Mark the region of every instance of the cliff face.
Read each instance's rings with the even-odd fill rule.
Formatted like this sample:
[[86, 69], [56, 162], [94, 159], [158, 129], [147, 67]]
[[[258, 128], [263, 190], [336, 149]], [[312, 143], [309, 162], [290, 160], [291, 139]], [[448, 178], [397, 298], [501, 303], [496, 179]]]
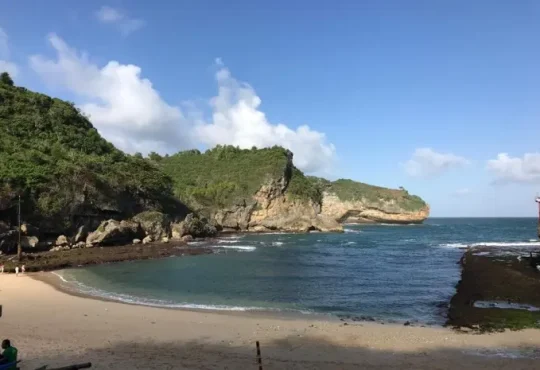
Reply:
[[[293, 154], [281, 148], [250, 150], [243, 150], [232, 147], [218, 147], [205, 153], [191, 152], [161, 159], [163, 168], [177, 181], [177, 194], [193, 208], [205, 215], [225, 231], [246, 231], [261, 232], [275, 230], [293, 232], [306, 232], [310, 230], [329, 231], [342, 231], [342, 226], [335, 220], [320, 214], [320, 205], [317, 199], [317, 190], [293, 164]], [[193, 162], [197, 163], [197, 175], [189, 175], [184, 182], [185, 168], [190, 169]], [[182, 175], [175, 176], [176, 170], [181, 171]], [[200, 168], [208, 170], [201, 173]]]
[[384, 223], [421, 223], [429, 216], [430, 208], [420, 197], [409, 194], [404, 188], [392, 189], [380, 187], [345, 179], [341, 179], [333, 182], [319, 178], [311, 177], [310, 180], [319, 188], [322, 195], [321, 208], [321, 214], [336, 220], [341, 223], [371, 223], [375, 222]]
[[334, 193], [324, 192], [322, 206], [322, 214], [344, 223], [373, 223], [373, 222], [402, 224], [419, 223], [423, 222], [429, 215], [430, 210], [428, 204], [417, 210], [405, 210], [398, 206], [396, 200], [382, 200], [379, 202], [371, 202], [364, 199], [356, 200], [342, 200]]

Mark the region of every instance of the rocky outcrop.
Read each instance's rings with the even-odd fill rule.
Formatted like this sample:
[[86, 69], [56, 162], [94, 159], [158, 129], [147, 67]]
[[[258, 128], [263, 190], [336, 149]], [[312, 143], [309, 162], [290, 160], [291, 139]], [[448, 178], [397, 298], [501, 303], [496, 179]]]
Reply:
[[154, 211], [148, 211], [140, 213], [134, 217], [133, 216], [133, 221], [139, 223], [146, 236], [150, 236], [152, 240], [157, 241], [161, 240], [164, 238], [168, 238], [171, 232], [171, 222], [168, 216], [160, 212]]
[[395, 199], [386, 200], [381, 198], [378, 202], [369, 201], [365, 199], [345, 200], [340, 199], [336, 194], [329, 192], [324, 192], [323, 196], [321, 214], [339, 221], [347, 223], [372, 223], [376, 222], [383, 223], [396, 223], [400, 224], [419, 223], [423, 222], [429, 215], [430, 210], [428, 205], [416, 210], [407, 210], [398, 205]]
[[212, 237], [217, 235], [218, 231], [215, 226], [211, 224], [204, 218], [202, 218], [194, 214], [190, 214], [181, 222], [172, 224], [171, 227], [172, 232], [171, 233], [173, 240], [183, 240], [183, 236], [189, 235], [192, 237]]
[[104, 245], [102, 246], [110, 245], [127, 244], [131, 243], [133, 239], [142, 237], [144, 233], [140, 227], [139, 223], [131, 221], [124, 221], [108, 220], [101, 223], [97, 230], [89, 234], [86, 241], [87, 246]]

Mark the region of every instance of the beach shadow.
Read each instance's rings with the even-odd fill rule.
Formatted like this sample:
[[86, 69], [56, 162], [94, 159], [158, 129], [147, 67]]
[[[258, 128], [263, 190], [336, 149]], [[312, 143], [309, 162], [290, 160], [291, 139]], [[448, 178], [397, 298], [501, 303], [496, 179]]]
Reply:
[[[540, 365], [540, 349], [517, 344], [514, 350], [507, 350], [503, 353], [496, 350], [487, 351], [473, 348], [463, 349], [452, 349], [444, 348], [406, 353], [358, 347], [341, 346], [325, 339], [292, 336], [281, 339], [268, 341], [261, 340], [262, 361], [264, 370], [293, 369], [316, 369], [320, 370], [333, 369], [378, 369], [514, 369], [538, 369]], [[225, 341], [220, 344], [209, 343], [207, 338], [196, 341], [159, 343], [151, 342], [125, 342], [97, 349], [76, 351], [77, 353], [57, 353], [45, 358], [24, 360], [22, 369], [33, 369], [44, 364], [61, 366], [91, 361], [94, 369], [236, 369], [244, 370], [258, 369], [255, 343], [247, 343], [236, 345]]]

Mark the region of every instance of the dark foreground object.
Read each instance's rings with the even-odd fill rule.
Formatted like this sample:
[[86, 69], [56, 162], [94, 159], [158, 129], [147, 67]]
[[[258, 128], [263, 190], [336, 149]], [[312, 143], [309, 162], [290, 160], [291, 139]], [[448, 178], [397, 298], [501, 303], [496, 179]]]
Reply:
[[92, 364], [90, 363], [83, 363], [85, 364], [80, 364], [70, 365], [65, 367], [57, 368], [51, 368], [49, 369], [46, 365], [35, 370], [73, 370], [84, 369], [92, 367]]
[[46, 271], [89, 265], [117, 262], [161, 258], [175, 256], [209, 254], [213, 252], [210, 248], [200, 247], [192, 247], [188, 246], [184, 243], [157, 243], [144, 245], [139, 244], [122, 246], [85, 248], [67, 250], [63, 251], [49, 252], [43, 252], [32, 254], [26, 254], [20, 264], [16, 262], [16, 256], [0, 256], [0, 263], [5, 263], [5, 272], [14, 272], [16, 266], [25, 265], [27, 272]]
[[513, 249], [505, 249], [498, 247], [475, 247], [467, 250], [461, 260], [462, 272], [461, 279], [457, 286], [457, 290], [450, 303], [447, 325], [457, 328], [469, 328], [481, 331], [501, 331], [505, 329], [517, 330], [527, 328], [540, 328], [540, 272], [535, 265], [540, 262], [540, 258], [530, 258], [531, 252], [534, 257], [538, 251]]

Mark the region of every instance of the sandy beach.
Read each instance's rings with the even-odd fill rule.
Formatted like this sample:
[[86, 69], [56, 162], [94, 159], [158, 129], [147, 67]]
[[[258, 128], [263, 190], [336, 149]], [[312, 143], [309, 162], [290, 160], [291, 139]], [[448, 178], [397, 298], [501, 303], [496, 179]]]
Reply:
[[259, 315], [196, 312], [129, 305], [69, 295], [29, 275], [19, 277], [5, 274], [0, 276], [0, 302], [3, 306], [3, 315], [0, 319], [0, 337], [11, 339], [19, 351], [23, 369], [32, 369], [45, 364], [58, 366], [91, 361], [96, 369], [256, 369], [255, 340], [261, 343], [264, 369], [495, 369], [538, 369], [540, 361], [540, 329], [480, 335], [458, 333], [449, 329], [368, 323], [344, 324], [338, 321], [271, 317]]

